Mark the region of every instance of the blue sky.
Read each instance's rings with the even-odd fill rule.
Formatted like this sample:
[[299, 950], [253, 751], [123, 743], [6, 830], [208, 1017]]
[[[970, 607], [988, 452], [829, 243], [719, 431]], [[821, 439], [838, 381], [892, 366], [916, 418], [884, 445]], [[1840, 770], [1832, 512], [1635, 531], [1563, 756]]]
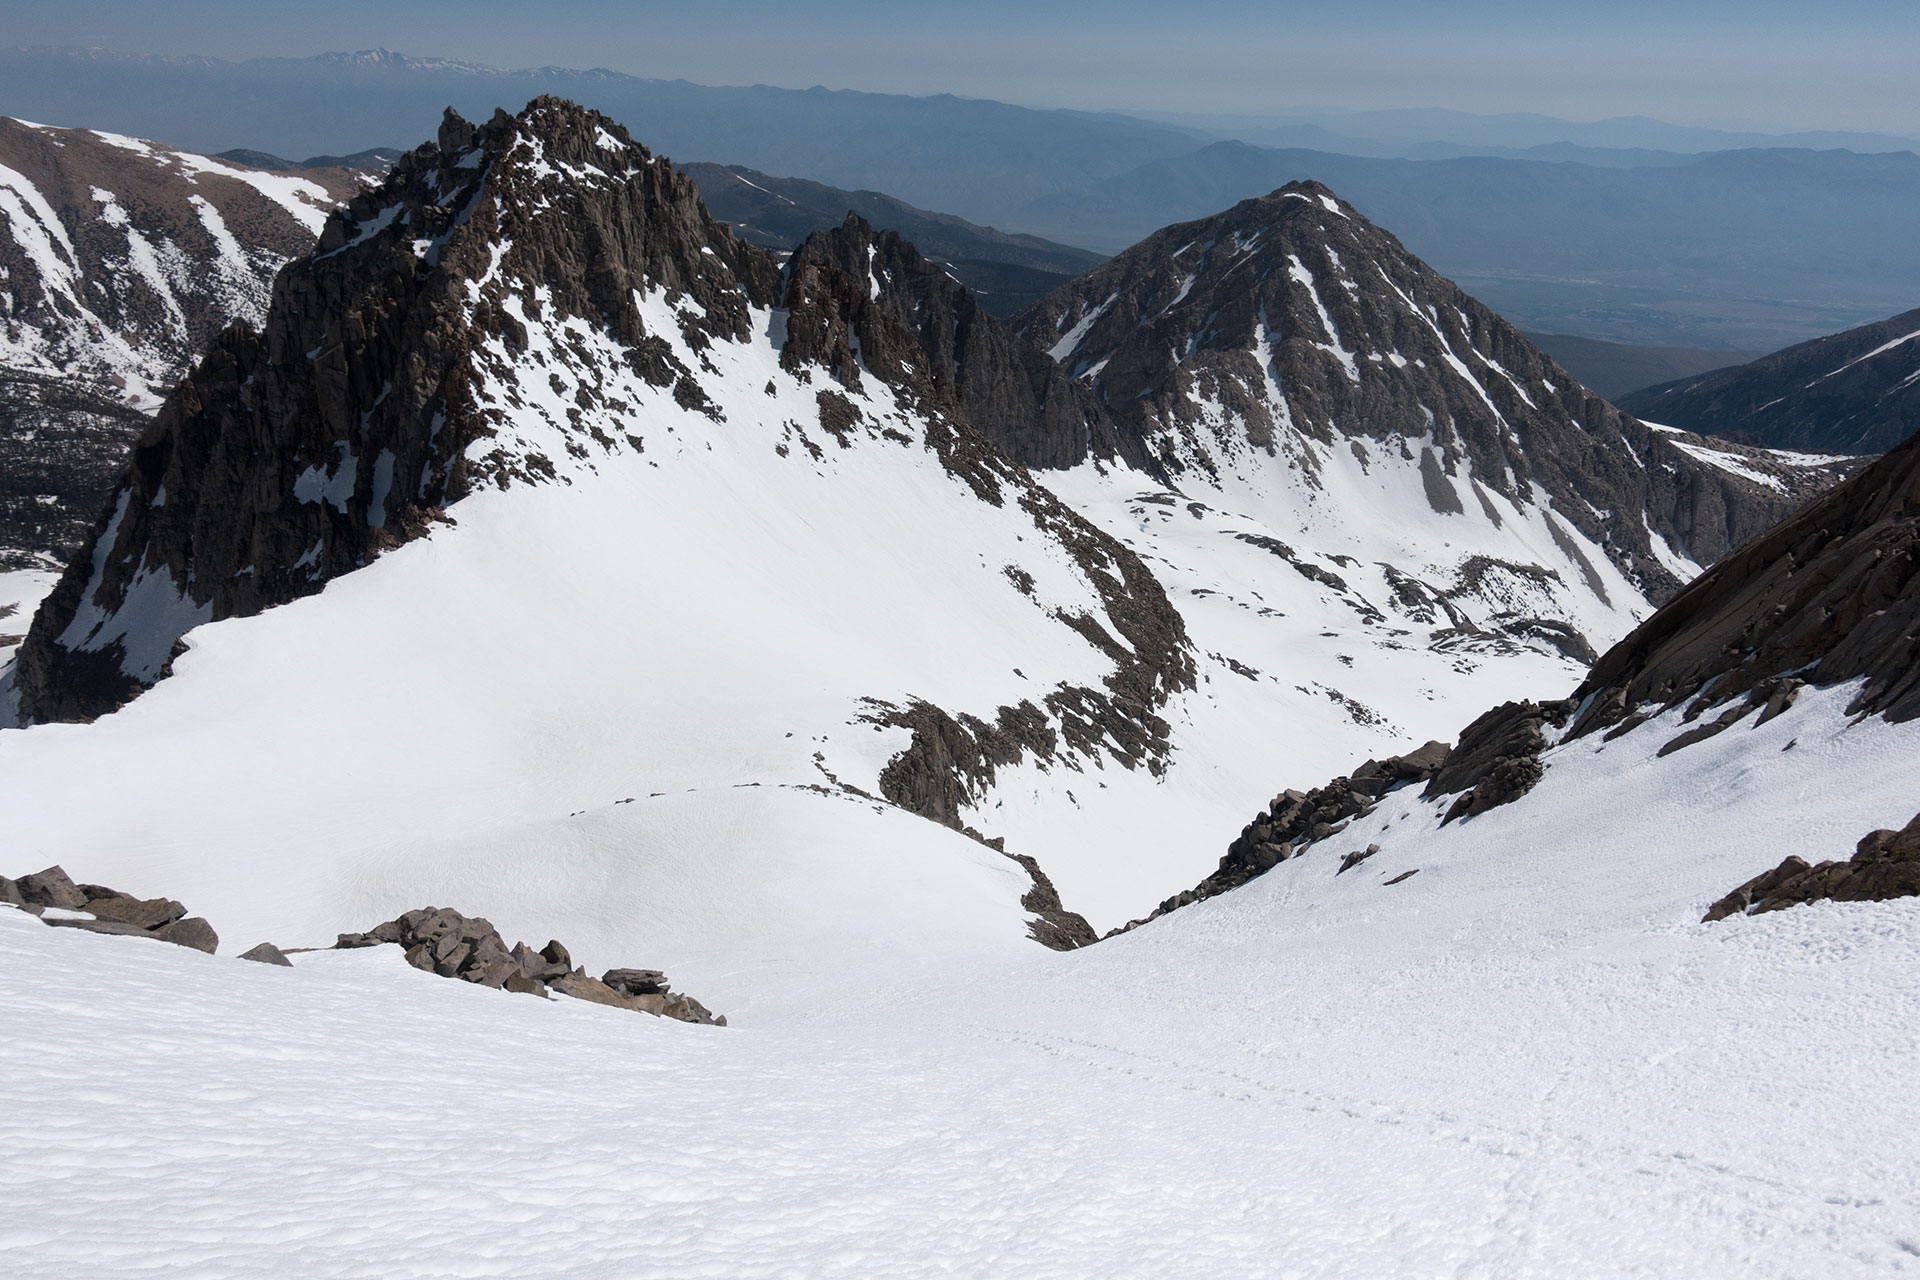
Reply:
[[501, 0], [248, 0], [0, 0], [0, 29], [11, 44], [92, 44], [131, 51], [241, 58], [380, 46], [509, 66], [591, 66], [712, 83], [764, 83], [917, 93], [950, 92], [1044, 106], [1250, 114], [1317, 108], [1449, 107], [1480, 112], [1533, 111], [1579, 119], [1642, 113], [1682, 123], [1777, 129], [1836, 128], [1912, 133], [1920, 130], [1920, 3], [1865, 0], [1820, 5], [1772, 0], [1634, 0], [1574, 5], [1518, 0], [1361, 0], [1306, 3], [981, 0], [966, 4], [735, 0], [731, 3], [588, 0], [559, 4]]

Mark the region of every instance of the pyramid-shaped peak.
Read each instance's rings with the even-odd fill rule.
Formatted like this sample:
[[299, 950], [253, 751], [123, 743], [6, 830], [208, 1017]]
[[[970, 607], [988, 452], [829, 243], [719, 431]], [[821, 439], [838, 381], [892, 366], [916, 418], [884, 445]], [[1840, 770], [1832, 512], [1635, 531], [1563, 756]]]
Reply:
[[[1509, 323], [1442, 276], [1318, 181], [1296, 181], [1201, 220], [1168, 226], [1014, 316], [1015, 329], [1089, 387], [1126, 433], [1154, 444], [1167, 473], [1236, 477], [1259, 488], [1262, 468], [1304, 473], [1315, 488], [1328, 450], [1419, 468], [1425, 500], [1436, 514], [1499, 523], [1550, 505], [1554, 545], [1571, 545], [1568, 525], [1655, 601], [1679, 588], [1678, 558], [1712, 561], [1792, 508], [1774, 501], [1796, 482], [1748, 486], [1724, 498], [1717, 492], [1741, 472], [1699, 462], [1581, 386]], [[1655, 489], [1696, 473], [1719, 507], [1706, 521], [1672, 514], [1693, 501], [1678, 493], [1647, 499], [1650, 469]], [[1602, 595], [1586, 551], [1575, 568]], [[1777, 468], [1777, 460], [1743, 458], [1738, 467]]]

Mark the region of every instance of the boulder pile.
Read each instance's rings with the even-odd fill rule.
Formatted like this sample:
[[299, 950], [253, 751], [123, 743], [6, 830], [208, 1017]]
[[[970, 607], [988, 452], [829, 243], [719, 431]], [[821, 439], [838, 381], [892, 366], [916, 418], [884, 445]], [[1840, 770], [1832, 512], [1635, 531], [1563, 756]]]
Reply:
[[671, 990], [663, 973], [649, 969], [610, 969], [597, 980], [573, 965], [567, 947], [553, 939], [537, 952], [521, 942], [509, 948], [494, 926], [484, 918], [470, 918], [450, 908], [425, 907], [405, 913], [364, 933], [339, 934], [336, 950], [394, 944], [403, 947], [408, 964], [426, 971], [496, 989], [545, 997], [554, 992], [575, 998], [704, 1025], [726, 1026], [726, 1017], [714, 1015], [694, 998]]
[[1814, 865], [1797, 856], [1789, 856], [1777, 867], [1744, 884], [1714, 904], [1703, 917], [1703, 924], [1738, 914], [1759, 914], [1817, 901], [1877, 901], [1920, 895], [1920, 814], [1901, 830], [1878, 829], [1859, 840], [1854, 856], [1848, 861], [1826, 861]]
[[189, 916], [185, 905], [166, 898], [142, 899], [98, 884], [76, 884], [58, 865], [14, 880], [0, 875], [0, 901], [39, 917], [47, 925], [104, 934], [148, 937], [214, 954], [219, 936], [204, 918]]

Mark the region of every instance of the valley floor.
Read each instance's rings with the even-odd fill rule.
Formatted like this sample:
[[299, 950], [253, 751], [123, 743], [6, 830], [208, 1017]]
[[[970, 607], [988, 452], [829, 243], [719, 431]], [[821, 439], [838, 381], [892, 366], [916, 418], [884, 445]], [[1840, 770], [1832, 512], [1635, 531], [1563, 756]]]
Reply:
[[1080, 953], [1050, 954], [999, 928], [914, 945], [910, 919], [886, 946], [789, 930], [744, 964], [719, 930], [704, 953], [678, 948], [674, 984], [735, 1017], [731, 1029], [694, 1027], [568, 1001], [543, 1003], [418, 974], [392, 948], [299, 954], [288, 971], [131, 939], [76, 935], [0, 909], [0, 1238], [10, 1275], [382, 1276], [1810, 1276], [1920, 1273], [1920, 901], [1811, 907], [1700, 926], [1705, 904], [1786, 854], [1844, 858], [1860, 833], [1910, 819], [1920, 725], [1846, 724], [1846, 690], [1827, 690], [1759, 729], [1740, 728], [1656, 762], [1674, 726], [1660, 719], [1609, 745], [1586, 739], [1555, 750], [1529, 801], [1438, 830], [1438, 808], [1399, 791], [1347, 834], [1383, 850], [1344, 876], [1323, 846], [1241, 889]]

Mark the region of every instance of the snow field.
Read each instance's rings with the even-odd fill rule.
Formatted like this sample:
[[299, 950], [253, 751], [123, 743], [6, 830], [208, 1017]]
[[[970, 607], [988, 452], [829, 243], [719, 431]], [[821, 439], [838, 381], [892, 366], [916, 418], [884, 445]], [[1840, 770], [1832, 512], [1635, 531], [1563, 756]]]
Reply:
[[[568, 1002], [540, 1003], [417, 974], [392, 949], [301, 955], [290, 973], [135, 940], [73, 935], [0, 910], [7, 1036], [0, 1041], [0, 1164], [10, 1262], [23, 1275], [556, 1275], [1854, 1276], [1920, 1270], [1920, 1043], [1920, 903], [1830, 905], [1699, 926], [1705, 904], [1787, 852], [1843, 857], [1865, 828], [1911, 817], [1915, 726], [1845, 725], [1846, 690], [1810, 691], [1782, 718], [1654, 759], [1676, 726], [1666, 716], [1609, 745], [1583, 740], [1549, 752], [1546, 779], [1522, 802], [1436, 831], [1440, 808], [1399, 791], [1341, 838], [1384, 848], [1345, 876], [1327, 845], [1238, 890], [1086, 951], [1059, 955], [982, 929], [979, 947], [872, 947], [842, 928], [814, 931], [792, 953], [849, 995], [812, 1005], [769, 964], [737, 978], [782, 991], [734, 1029], [696, 1028]], [[822, 830], [866, 831], [876, 855], [905, 819], [837, 798], [747, 790], [764, 812], [709, 843], [733, 856], [812, 805]], [[661, 801], [663, 833], [721, 820], [719, 799]], [[591, 882], [579, 850], [560, 855], [555, 877]], [[978, 846], [921, 822], [932, 843]]]

